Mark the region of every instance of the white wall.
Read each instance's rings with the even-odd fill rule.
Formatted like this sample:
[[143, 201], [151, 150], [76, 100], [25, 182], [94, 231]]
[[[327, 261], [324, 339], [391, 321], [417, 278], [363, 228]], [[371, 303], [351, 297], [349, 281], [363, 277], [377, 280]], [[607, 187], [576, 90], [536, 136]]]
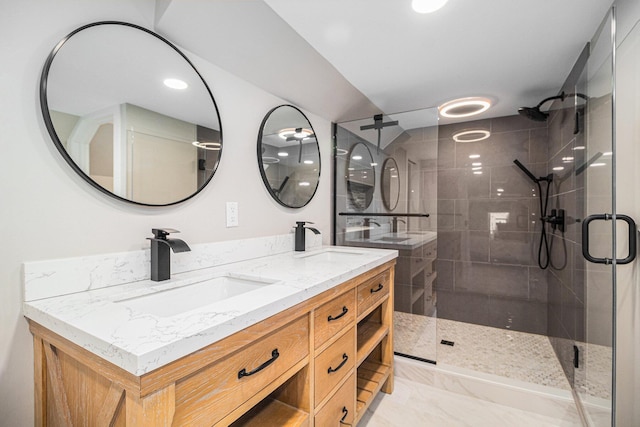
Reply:
[[[640, 26], [640, 0], [618, 0], [616, 4], [617, 27], [616, 122], [617, 212], [631, 216], [640, 225], [640, 172], [638, 168], [640, 161]], [[640, 338], [640, 259], [636, 259], [633, 264], [617, 267], [617, 357], [616, 418], [618, 426], [636, 426], [640, 424]], [[618, 256], [626, 256], [626, 227], [620, 223], [618, 234], [618, 246], [624, 248]]]
[[[146, 208], [125, 204], [104, 196], [75, 175], [56, 150], [46, 131], [39, 108], [38, 87], [41, 68], [51, 48], [66, 34], [82, 24], [102, 20], [123, 20], [151, 28], [154, 20], [154, 2], [150, 0], [112, 0], [108, 1], [64, 0], [0, 0], [0, 43], [3, 60], [0, 69], [0, 131], [3, 151], [0, 157], [0, 178], [2, 242], [0, 256], [0, 424], [10, 426], [33, 426], [33, 385], [32, 340], [25, 320], [21, 314], [21, 263], [27, 261], [133, 250], [145, 247], [152, 227], [171, 227], [182, 231], [180, 237], [190, 244], [287, 233], [297, 220], [312, 220], [324, 235], [324, 242], [329, 243], [330, 223], [330, 122], [306, 111], [317, 134], [321, 149], [322, 174], [319, 188], [313, 201], [304, 209], [290, 210], [282, 207], [272, 200], [263, 185], [258, 171], [255, 146], [260, 122], [270, 109], [285, 102], [189, 54], [210, 86], [219, 106], [224, 134], [224, 148], [219, 168], [211, 183], [196, 197], [178, 206], [159, 208]], [[225, 228], [225, 201], [238, 201], [240, 227]]]

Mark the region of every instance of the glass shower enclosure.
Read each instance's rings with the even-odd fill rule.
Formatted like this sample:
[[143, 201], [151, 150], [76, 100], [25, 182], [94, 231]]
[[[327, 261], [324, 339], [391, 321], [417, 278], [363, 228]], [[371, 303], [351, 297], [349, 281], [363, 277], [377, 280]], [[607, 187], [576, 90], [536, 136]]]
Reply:
[[438, 113], [435, 107], [389, 115], [379, 115], [369, 118], [336, 124], [334, 128], [335, 148], [335, 201], [334, 244], [341, 245], [395, 249], [399, 251], [395, 279], [395, 324], [394, 349], [396, 353], [432, 363], [436, 360], [436, 337], [437, 297], [436, 286], [437, 274], [435, 266], [437, 253], [437, 179]]

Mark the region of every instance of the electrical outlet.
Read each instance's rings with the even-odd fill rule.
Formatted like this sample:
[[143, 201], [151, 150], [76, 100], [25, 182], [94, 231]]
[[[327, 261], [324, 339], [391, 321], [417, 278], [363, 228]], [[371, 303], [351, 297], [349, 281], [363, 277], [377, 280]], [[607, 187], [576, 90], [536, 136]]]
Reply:
[[239, 224], [238, 202], [226, 202], [226, 227], [237, 227]]

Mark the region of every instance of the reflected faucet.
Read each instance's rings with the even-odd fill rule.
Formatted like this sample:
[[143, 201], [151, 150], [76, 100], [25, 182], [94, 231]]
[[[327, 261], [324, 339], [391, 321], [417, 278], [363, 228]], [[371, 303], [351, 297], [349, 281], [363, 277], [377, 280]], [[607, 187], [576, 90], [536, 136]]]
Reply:
[[398, 218], [399, 217], [395, 216], [392, 219], [392, 231], [393, 233], [397, 233], [398, 229], [398, 223], [399, 221], [405, 224], [406, 224], [406, 221]]
[[370, 218], [364, 218], [363, 221], [363, 229], [364, 227], [363, 234], [363, 238], [365, 239], [369, 239], [370, 237], [370, 232], [371, 224], [374, 224], [380, 227], [380, 224]]
[[190, 251], [189, 247], [183, 240], [177, 239], [168, 239], [167, 236], [171, 233], [178, 233], [178, 230], [166, 228], [164, 229], [151, 229], [155, 237], [146, 239], [151, 240], [151, 281], [162, 281], [170, 279], [170, 249], [177, 253]]
[[295, 229], [295, 251], [305, 251], [305, 230], [307, 229], [311, 230], [314, 234], [318, 235], [321, 234], [320, 231], [315, 228], [311, 227], [305, 227], [305, 224], [313, 224], [313, 222], [297, 221]]

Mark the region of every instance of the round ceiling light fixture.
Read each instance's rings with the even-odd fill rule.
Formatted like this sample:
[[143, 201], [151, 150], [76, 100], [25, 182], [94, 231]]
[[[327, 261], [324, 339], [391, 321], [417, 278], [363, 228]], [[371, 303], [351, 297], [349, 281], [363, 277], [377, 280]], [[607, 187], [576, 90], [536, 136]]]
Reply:
[[449, 101], [443, 104], [438, 107], [441, 116], [451, 118], [462, 118], [476, 115], [484, 112], [491, 107], [491, 102], [489, 99], [480, 97], [467, 97]]
[[412, 7], [415, 12], [423, 14], [435, 12], [441, 8], [446, 4], [448, 0], [412, 0]]
[[164, 85], [172, 89], [181, 90], [185, 90], [188, 86], [188, 84], [182, 80], [173, 78], [168, 78], [163, 81]]
[[466, 130], [455, 133], [452, 138], [456, 142], [464, 143], [475, 142], [481, 141], [489, 138], [491, 134], [490, 131], [481, 129], [475, 129], [471, 130]]
[[279, 131], [278, 133], [279, 137], [286, 140], [291, 139], [304, 139], [311, 136], [313, 133], [311, 130], [302, 128], [287, 128]]
[[207, 142], [193, 141], [192, 144], [196, 147], [207, 150], [216, 151], [220, 151], [221, 149], [221, 143], [217, 142]]

